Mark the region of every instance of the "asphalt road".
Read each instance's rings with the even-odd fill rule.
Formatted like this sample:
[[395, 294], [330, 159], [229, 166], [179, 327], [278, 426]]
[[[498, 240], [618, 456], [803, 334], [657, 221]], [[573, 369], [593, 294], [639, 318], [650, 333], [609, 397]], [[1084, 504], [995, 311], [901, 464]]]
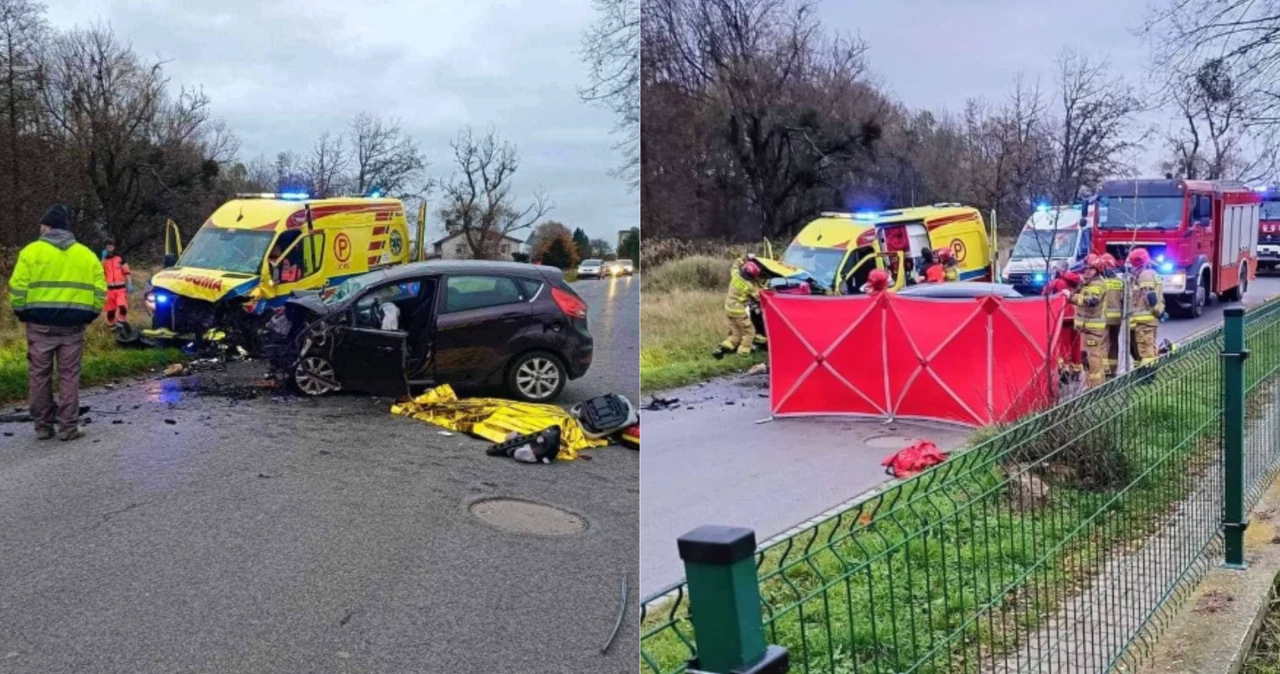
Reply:
[[[880, 464], [884, 457], [918, 439], [929, 439], [944, 449], [958, 447], [969, 431], [949, 426], [834, 418], [779, 419], [765, 424], [754, 423], [770, 416], [765, 375], [721, 379], [657, 395], [681, 400], [679, 405], [665, 411], [644, 413], [646, 460], [642, 474], [641, 589], [645, 597], [683, 578], [683, 568], [676, 552], [676, 538], [699, 525], [712, 523], [754, 528], [759, 542], [782, 533], [877, 486], [888, 478]], [[1159, 337], [1178, 341], [1221, 323], [1224, 305], [1215, 302], [1198, 320], [1172, 319], [1160, 326]], [[1257, 278], [1244, 301], [1251, 306], [1280, 294], [1280, 277]]]
[[[638, 453], [617, 446], [588, 451], [590, 459], [536, 467], [483, 455], [486, 443], [388, 414], [387, 402], [353, 394], [313, 400], [267, 394], [251, 398], [243, 385], [258, 381], [262, 373], [250, 363], [182, 379], [147, 379], [83, 396], [91, 407], [87, 438], [73, 443], [36, 443], [29, 425], [0, 425], [0, 673], [271, 672], [634, 672], [638, 661], [637, 625]], [[596, 360], [587, 377], [567, 388], [566, 403], [611, 390], [638, 397], [638, 280], [579, 283], [597, 342]], [[586, 519], [585, 532], [556, 537], [508, 533], [477, 520], [467, 509], [475, 500], [507, 495], [563, 508]], [[631, 589], [620, 634], [606, 655], [599, 653], [616, 620], [624, 574]]]

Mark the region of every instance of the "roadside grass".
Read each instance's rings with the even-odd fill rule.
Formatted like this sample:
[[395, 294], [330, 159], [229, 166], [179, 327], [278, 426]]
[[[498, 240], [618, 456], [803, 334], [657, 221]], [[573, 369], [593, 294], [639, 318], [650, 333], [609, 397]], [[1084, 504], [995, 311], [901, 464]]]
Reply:
[[[1126, 551], [1155, 531], [1196, 485], [1196, 478], [1217, 462], [1216, 427], [1220, 412], [1216, 344], [1201, 343], [1197, 357], [1162, 369], [1151, 384], [1113, 388], [1087, 410], [1067, 404], [1019, 422], [992, 437], [990, 429], [974, 434], [977, 442], [936, 469], [886, 489], [863, 504], [762, 551], [757, 557], [768, 641], [790, 649], [794, 670], [835, 674], [856, 671], [969, 672], [976, 663], [1016, 650], [1019, 637], [1043, 624], [1064, 601], [1085, 586], [1111, 554]], [[641, 629], [645, 672], [677, 672], [691, 653], [681, 637], [691, 635], [686, 603], [647, 605]], [[1038, 509], [1021, 508], [1010, 492], [1014, 464], [1029, 465], [1050, 487], [1051, 498]], [[1280, 328], [1249, 346], [1273, 361], [1280, 360]], [[1112, 466], [1111, 484], [1088, 484], [1084, 476], [1099, 459]], [[1177, 541], [1185, 555], [1195, 554], [1207, 541]]]
[[655, 294], [644, 290], [640, 313], [641, 331], [640, 367], [642, 392], [649, 393], [686, 385], [713, 377], [744, 371], [754, 364], [764, 362], [765, 354], [758, 352], [748, 357], [731, 355], [717, 361], [711, 355], [713, 348], [727, 336], [728, 324], [724, 312], [724, 291], [692, 290], [679, 290]]
[[[81, 382], [83, 387], [98, 385], [123, 377], [141, 373], [183, 360], [183, 354], [177, 349], [124, 348], [117, 346], [103, 317], [91, 323], [87, 332]], [[16, 319], [9, 305], [8, 292], [8, 280], [11, 273], [11, 261], [3, 259], [0, 263], [0, 402], [24, 400], [28, 395], [27, 376], [26, 343], [23, 325]], [[144, 290], [152, 272], [138, 269], [134, 274], [135, 291], [130, 297], [129, 317], [135, 325], [145, 324], [149, 318], [144, 306]]]
[[1280, 674], [1280, 579], [1279, 577], [1270, 592], [1267, 611], [1254, 642], [1242, 667], [1241, 674]]

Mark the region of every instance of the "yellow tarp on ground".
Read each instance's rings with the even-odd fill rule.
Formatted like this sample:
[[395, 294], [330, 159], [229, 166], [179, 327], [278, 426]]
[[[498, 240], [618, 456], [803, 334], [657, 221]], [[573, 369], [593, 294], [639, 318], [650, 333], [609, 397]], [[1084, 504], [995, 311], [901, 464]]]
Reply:
[[606, 446], [608, 441], [587, 438], [583, 433], [578, 421], [562, 408], [554, 405], [527, 403], [495, 398], [481, 398], [459, 399], [448, 384], [427, 391], [410, 402], [392, 405], [391, 414], [406, 416], [452, 430], [470, 434], [495, 443], [503, 442], [513, 432], [520, 435], [535, 433], [554, 425], [559, 426], [561, 441], [557, 459], [563, 461], [575, 460], [578, 452], [587, 449]]

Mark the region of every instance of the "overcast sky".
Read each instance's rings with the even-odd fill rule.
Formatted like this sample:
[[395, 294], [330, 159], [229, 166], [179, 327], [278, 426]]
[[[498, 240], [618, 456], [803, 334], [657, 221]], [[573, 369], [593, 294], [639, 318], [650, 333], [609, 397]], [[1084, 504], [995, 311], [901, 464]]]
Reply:
[[[450, 172], [448, 139], [467, 124], [481, 131], [491, 125], [518, 148], [524, 162], [515, 177], [514, 192], [522, 205], [541, 184], [556, 205], [549, 217], [616, 244], [616, 232], [639, 224], [639, 197], [606, 173], [617, 163], [610, 113], [579, 101], [575, 88], [586, 83], [586, 69], [576, 53], [583, 29], [596, 19], [589, 0], [558, 0], [554, 2], [482, 2], [475, 0], [199, 0], [47, 0], [49, 21], [59, 30], [105, 20], [142, 55], [170, 60], [166, 70], [175, 85], [201, 85], [210, 96], [215, 114], [226, 120], [242, 142], [241, 159], [288, 150], [306, 154], [317, 135], [326, 129], [340, 131], [354, 114], [366, 110], [402, 118], [432, 163], [427, 171], [442, 178]], [[430, 234], [439, 234], [440, 224], [433, 212]]]
[[[1038, 78], [1043, 91], [1050, 95], [1054, 87], [1055, 59], [1060, 49], [1069, 45], [1095, 59], [1108, 58], [1117, 71], [1135, 84], [1145, 80], [1149, 58], [1146, 43], [1130, 31], [1142, 25], [1148, 4], [1145, 0], [1074, 0], [1065, 3], [1046, 0], [824, 0], [816, 10], [826, 30], [858, 35], [867, 42], [870, 66], [882, 84], [910, 106], [961, 112], [967, 98], [982, 97], [994, 103], [1004, 102], [1019, 71], [1032, 83]], [[1157, 176], [1161, 148], [1158, 141], [1151, 141], [1146, 152], [1134, 158], [1140, 172], [1149, 177]], [[1145, 115], [1140, 124], [1166, 123], [1164, 114]]]

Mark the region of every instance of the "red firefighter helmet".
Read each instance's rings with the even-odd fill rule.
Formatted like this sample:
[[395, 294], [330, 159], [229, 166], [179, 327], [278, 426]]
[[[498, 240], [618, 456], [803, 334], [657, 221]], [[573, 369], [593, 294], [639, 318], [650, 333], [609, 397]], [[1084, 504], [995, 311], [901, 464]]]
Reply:
[[761, 271], [760, 265], [754, 261], [747, 261], [741, 268], [740, 272], [743, 277], [749, 280], [753, 280], [759, 278]]
[[1106, 267], [1106, 263], [1102, 256], [1095, 254], [1089, 254], [1085, 259], [1084, 264], [1086, 269], [1090, 268], [1100, 272], [1105, 271]]
[[1147, 266], [1151, 260], [1149, 253], [1143, 247], [1136, 247], [1130, 251], [1127, 261], [1130, 266], [1137, 268]]
[[953, 258], [953, 253], [950, 247], [943, 247], [934, 251], [934, 259], [940, 263], [945, 263]]
[[882, 291], [887, 288], [890, 278], [888, 273], [882, 269], [873, 269], [868, 276], [868, 285], [872, 291]]
[[1101, 255], [1101, 259], [1104, 264], [1106, 269], [1112, 269], [1117, 267], [1118, 263], [1116, 259], [1109, 253], [1105, 253]]

